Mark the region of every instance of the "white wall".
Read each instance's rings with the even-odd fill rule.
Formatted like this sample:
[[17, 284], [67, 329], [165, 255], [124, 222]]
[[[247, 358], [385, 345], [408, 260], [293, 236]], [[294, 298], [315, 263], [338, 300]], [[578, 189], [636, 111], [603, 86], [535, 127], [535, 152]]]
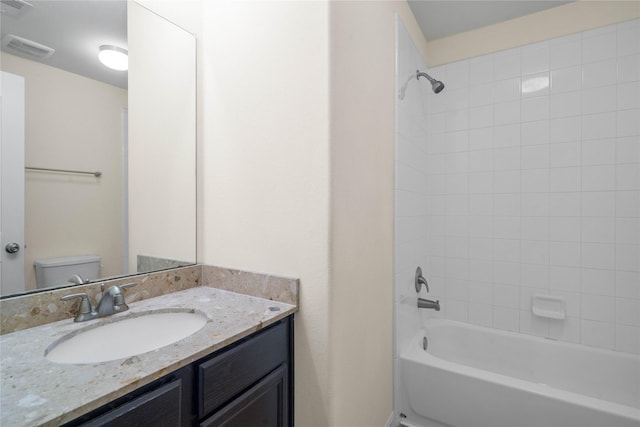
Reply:
[[122, 137], [121, 112], [127, 105], [127, 91], [122, 89], [16, 56], [2, 52], [2, 69], [25, 77], [26, 118], [25, 145], [25, 161], [27, 166], [103, 172], [102, 177], [50, 173], [26, 172], [25, 203], [26, 252], [25, 263], [27, 291], [36, 287], [33, 259], [62, 256], [96, 254], [102, 257], [101, 276], [109, 276], [121, 273], [121, 163]]
[[[640, 21], [636, 20], [531, 44], [430, 69], [431, 74], [447, 83], [444, 93], [429, 97], [428, 179], [428, 279], [442, 296], [443, 313], [446, 318], [626, 352], [640, 353], [639, 223], [640, 197], [639, 157], [640, 135]], [[567, 299], [567, 319], [563, 321], [542, 319], [531, 315], [530, 301], [533, 293], [558, 295]]]

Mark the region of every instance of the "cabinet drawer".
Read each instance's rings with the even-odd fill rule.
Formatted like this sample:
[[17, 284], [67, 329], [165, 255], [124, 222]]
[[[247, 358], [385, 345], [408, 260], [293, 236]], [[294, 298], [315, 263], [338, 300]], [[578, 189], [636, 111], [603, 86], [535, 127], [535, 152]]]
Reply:
[[181, 419], [181, 401], [182, 395], [181, 391], [182, 381], [178, 379], [140, 396], [129, 402], [91, 420], [82, 424], [82, 427], [119, 427], [123, 426], [132, 427], [162, 426], [173, 427], [180, 425]]
[[283, 363], [287, 362], [287, 325], [284, 321], [250, 339], [199, 365], [198, 370], [198, 407], [199, 417], [202, 417], [217, 409], [262, 378]]
[[200, 427], [241, 427], [252, 426], [273, 427], [288, 427], [288, 369], [287, 365], [282, 365], [238, 397], [229, 403], [206, 420], [200, 423]]

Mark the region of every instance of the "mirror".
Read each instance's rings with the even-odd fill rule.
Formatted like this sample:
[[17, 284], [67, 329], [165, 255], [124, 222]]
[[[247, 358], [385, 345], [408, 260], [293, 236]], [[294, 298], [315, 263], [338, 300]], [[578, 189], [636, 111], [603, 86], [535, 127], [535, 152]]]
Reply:
[[[136, 2], [81, 0], [55, 1], [2, 0], [2, 49], [0, 67], [4, 73], [24, 78], [24, 160], [19, 172], [9, 174], [7, 149], [12, 141], [4, 133], [10, 121], [9, 86], [2, 87], [2, 204], [1, 265], [3, 296], [46, 289], [50, 286], [70, 286], [69, 277], [55, 279], [55, 283], [40, 283], [34, 264], [48, 267], [67, 257], [99, 256], [99, 274], [92, 281], [196, 263], [196, 113], [195, 36]], [[129, 50], [129, 72], [110, 70], [98, 62], [98, 48], [102, 45], [115, 45]], [[24, 215], [15, 215], [18, 205], [6, 201], [21, 186], [24, 199]], [[24, 238], [9, 236], [21, 226], [5, 226], [9, 219], [16, 216], [24, 218]], [[13, 50], [7, 34], [14, 34], [30, 53]], [[47, 46], [56, 52], [42, 60], [29, 57], [33, 53], [47, 53]], [[9, 254], [6, 247], [17, 242], [21, 250]], [[22, 268], [11, 268], [15, 260]]]

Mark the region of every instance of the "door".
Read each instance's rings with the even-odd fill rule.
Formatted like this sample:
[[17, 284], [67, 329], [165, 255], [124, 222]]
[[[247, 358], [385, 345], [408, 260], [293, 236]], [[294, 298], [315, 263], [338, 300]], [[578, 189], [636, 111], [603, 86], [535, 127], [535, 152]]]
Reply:
[[0, 295], [7, 295], [25, 290], [24, 242], [24, 161], [25, 109], [24, 94], [25, 86], [23, 77], [1, 71], [0, 93], [0, 209]]

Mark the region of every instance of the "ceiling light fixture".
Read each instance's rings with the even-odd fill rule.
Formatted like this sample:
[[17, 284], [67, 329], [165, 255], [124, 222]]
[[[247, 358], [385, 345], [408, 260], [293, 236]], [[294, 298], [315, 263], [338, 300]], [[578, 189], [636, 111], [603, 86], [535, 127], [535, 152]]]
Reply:
[[104, 65], [112, 69], [116, 70], [123, 71], [128, 69], [128, 51], [123, 48], [111, 45], [103, 45], [99, 47], [98, 58]]

